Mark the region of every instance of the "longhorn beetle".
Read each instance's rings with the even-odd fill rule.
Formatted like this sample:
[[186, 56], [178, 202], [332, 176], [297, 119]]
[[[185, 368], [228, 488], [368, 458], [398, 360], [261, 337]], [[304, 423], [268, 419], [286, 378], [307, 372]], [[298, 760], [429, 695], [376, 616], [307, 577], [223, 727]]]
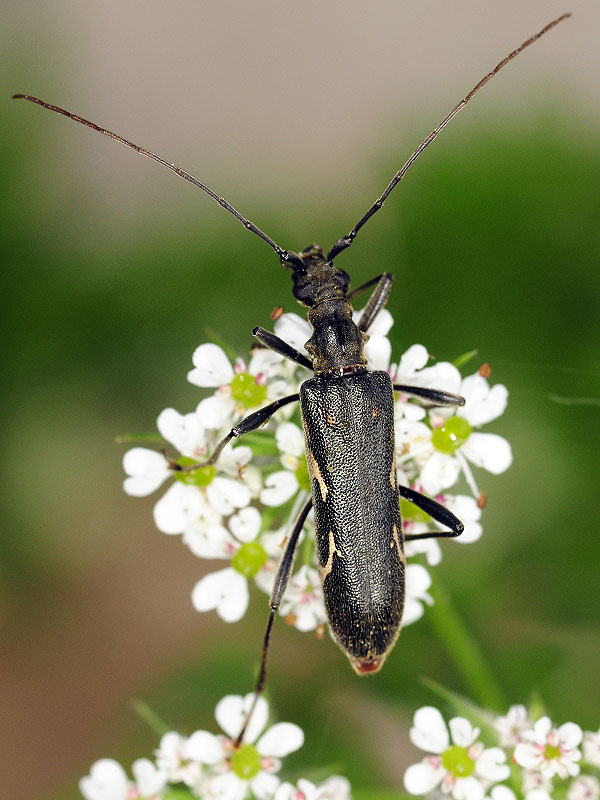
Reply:
[[[205, 192], [274, 250], [283, 267], [292, 271], [294, 298], [309, 308], [308, 319], [314, 331], [305, 346], [309, 359], [269, 331], [257, 326], [252, 333], [263, 345], [314, 372], [314, 377], [302, 383], [299, 393], [276, 400], [240, 421], [218, 445], [208, 461], [183, 467], [170, 460], [171, 469], [190, 471], [216, 463], [226, 443], [262, 426], [281, 406], [300, 400], [312, 494], [293, 526], [275, 578], [254, 701], [265, 689], [268, 650], [273, 622], [288, 581], [299, 536], [310, 509], [314, 507], [317, 553], [330, 631], [359, 675], [379, 671], [399, 632], [403, 612], [405, 573], [404, 540], [459, 536], [464, 526], [452, 513], [432, 499], [397, 483], [393, 426], [394, 390], [420, 399], [430, 406], [463, 406], [464, 398], [434, 389], [393, 384], [387, 372], [368, 370], [364, 350], [370, 325], [389, 298], [393, 277], [386, 272], [349, 292], [349, 274], [335, 267], [332, 261], [352, 244], [359, 230], [374, 215], [417, 158], [449, 122], [495, 74], [523, 50], [571, 14], [564, 14], [551, 22], [500, 61], [492, 71], [486, 74], [428, 135], [392, 179], [384, 191], [349, 232], [334, 243], [326, 254], [315, 244], [298, 253], [284, 249], [201, 181], [155, 154], [75, 114], [31, 96], [19, 94], [13, 97], [29, 100], [87, 126], [160, 163]], [[449, 530], [403, 536], [399, 504], [402, 497], [412, 502]], [[357, 325], [353, 322], [351, 299], [375, 286]], [[241, 744], [252, 711], [252, 707], [235, 744]]]

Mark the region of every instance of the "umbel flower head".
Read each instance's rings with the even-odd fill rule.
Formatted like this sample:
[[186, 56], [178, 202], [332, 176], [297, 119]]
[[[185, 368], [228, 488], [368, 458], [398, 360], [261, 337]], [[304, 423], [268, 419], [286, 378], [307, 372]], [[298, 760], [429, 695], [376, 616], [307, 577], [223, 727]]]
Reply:
[[[153, 760], [141, 759], [134, 762], [132, 769], [133, 779], [129, 778], [121, 765], [112, 759], [102, 759], [93, 764], [88, 775], [81, 779], [79, 786], [85, 800], [156, 800], [178, 797], [218, 800], [244, 800], [249, 797], [259, 800], [291, 800], [293, 789], [290, 784], [282, 784], [278, 774], [282, 765], [281, 759], [300, 748], [305, 740], [302, 730], [293, 723], [283, 722], [267, 727], [268, 705], [264, 698], [259, 698], [241, 746], [234, 743], [250, 709], [254, 695], [242, 696], [227, 695], [217, 704], [215, 715], [223, 733], [214, 734], [201, 729], [187, 737], [173, 731], [163, 734]], [[339, 776], [332, 776], [317, 786], [301, 778], [297, 787], [305, 786], [316, 800], [349, 800], [349, 783]], [[187, 787], [184, 793], [177, 787], [183, 785]]]
[[[238, 358], [233, 364], [219, 345], [203, 344], [194, 351], [188, 381], [213, 393], [184, 415], [169, 407], [159, 415], [157, 425], [169, 453], [136, 446], [124, 455], [125, 491], [132, 496], [148, 496], [169, 481], [170, 485], [154, 507], [154, 522], [165, 535], [178, 535], [196, 557], [222, 562], [197, 582], [192, 592], [192, 603], [198, 611], [214, 610], [227, 623], [241, 619], [249, 606], [252, 585], [270, 594], [276, 569], [294, 518], [309, 496], [310, 486], [301, 421], [297, 404], [284, 405], [261, 430], [242, 438], [237, 446], [228, 443], [215, 463], [189, 471], [172, 469], [206, 462], [220, 442], [241, 419], [265, 405], [298, 392], [299, 386], [312, 373], [269, 350], [259, 349], [246, 361]], [[480, 373], [462, 378], [457, 367], [447, 362], [432, 363], [424, 346], [412, 345], [396, 363], [391, 363], [391, 345], [387, 336], [394, 320], [385, 308], [375, 319], [366, 348], [370, 368], [388, 371], [395, 382], [435, 388], [465, 395], [466, 405], [459, 409], [425, 408], [414, 400], [397, 394], [395, 406], [395, 443], [399, 482], [434, 497], [466, 523], [460, 543], [475, 542], [481, 535], [482, 497], [473, 472], [477, 467], [496, 475], [509, 467], [512, 457], [509, 442], [495, 434], [477, 430], [496, 419], [506, 407], [507, 389], [499, 384], [492, 387]], [[315, 524], [310, 513], [302, 535], [309, 538], [299, 549], [289, 585], [279, 612], [301, 631], [321, 630], [326, 619], [312, 536]], [[433, 601], [429, 592], [432, 580], [423, 558], [429, 567], [439, 564], [443, 552], [435, 539], [407, 543], [406, 598], [403, 625], [417, 621]], [[285, 314], [275, 322], [275, 333], [301, 352], [312, 331], [307, 321], [294, 314]], [[401, 511], [407, 533], [419, 533], [441, 527], [412, 503], [401, 500]]]
[[478, 712], [480, 719], [485, 720], [488, 730], [486, 737], [496, 736], [487, 748], [482, 742], [481, 730], [466, 718], [454, 717], [446, 724], [440, 712], [434, 707], [422, 707], [415, 714], [410, 736], [412, 743], [429, 753], [424, 760], [407, 768], [404, 780], [407, 791], [412, 794], [428, 796], [440, 792], [459, 800], [482, 800], [486, 795], [495, 800], [564, 800], [600, 800], [600, 764], [584, 757], [579, 747], [581, 742], [593, 740], [598, 734], [582, 731], [579, 725], [569, 722], [555, 727], [547, 715], [533, 721], [524, 705], [513, 705], [504, 716], [494, 716], [488, 712]]

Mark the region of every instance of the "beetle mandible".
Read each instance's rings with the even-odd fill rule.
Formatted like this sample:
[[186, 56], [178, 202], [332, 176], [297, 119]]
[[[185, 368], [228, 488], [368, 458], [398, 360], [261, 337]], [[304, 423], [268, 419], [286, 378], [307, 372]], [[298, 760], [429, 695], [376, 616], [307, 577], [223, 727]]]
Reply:
[[[252, 333], [264, 346], [314, 371], [314, 377], [304, 381], [298, 394], [281, 398], [241, 420], [218, 445], [208, 461], [183, 467], [171, 461], [171, 469], [190, 471], [216, 463], [226, 443], [262, 426], [281, 406], [300, 400], [312, 494], [293, 525], [275, 580], [255, 691], [257, 698], [264, 690], [271, 629], [289, 578], [298, 539], [310, 508], [314, 507], [317, 552], [330, 631], [358, 674], [377, 672], [398, 637], [403, 611], [405, 562], [403, 540], [459, 536], [464, 526], [451, 512], [432, 499], [397, 483], [393, 424], [394, 390], [418, 398], [430, 406], [464, 405], [464, 398], [429, 388], [393, 384], [387, 372], [368, 370], [364, 350], [369, 328], [389, 297], [393, 279], [387, 272], [349, 292], [349, 274], [333, 265], [333, 260], [351, 245], [359, 230], [376, 213], [416, 159], [477, 92], [512, 59], [568, 16], [568, 12], [554, 20], [497, 63], [426, 137], [350, 232], [336, 241], [326, 254], [315, 244], [298, 253], [284, 249], [225, 200], [196, 178], [155, 154], [83, 118], [30, 95], [14, 94], [91, 128], [160, 163], [205, 192], [274, 250], [282, 266], [292, 271], [293, 293], [298, 301], [309, 308], [308, 319], [314, 331], [306, 346], [308, 358], [272, 333], [258, 326]], [[449, 530], [403, 536], [399, 500], [408, 499]], [[357, 325], [352, 318], [351, 299], [375, 286]], [[242, 740], [252, 709], [236, 743]]]

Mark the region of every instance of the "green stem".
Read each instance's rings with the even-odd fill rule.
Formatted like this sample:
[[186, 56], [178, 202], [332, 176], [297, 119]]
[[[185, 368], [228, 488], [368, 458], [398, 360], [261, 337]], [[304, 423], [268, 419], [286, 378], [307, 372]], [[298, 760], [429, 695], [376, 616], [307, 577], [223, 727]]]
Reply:
[[444, 645], [451, 661], [461, 675], [470, 692], [472, 699], [484, 708], [500, 711], [507, 707], [501, 691], [497, 684], [494, 676], [477, 644], [453, 606], [437, 575], [431, 593], [434, 599], [434, 606], [426, 611], [425, 618], [429, 620], [437, 635]]

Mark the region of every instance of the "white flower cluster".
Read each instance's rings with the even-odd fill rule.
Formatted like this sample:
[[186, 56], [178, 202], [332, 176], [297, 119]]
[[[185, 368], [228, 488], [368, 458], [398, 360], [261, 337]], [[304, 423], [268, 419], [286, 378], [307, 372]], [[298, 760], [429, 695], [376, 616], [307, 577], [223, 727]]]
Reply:
[[[437, 791], [459, 800], [483, 800], [487, 795], [494, 800], [550, 800], [554, 797], [569, 800], [600, 800], [600, 732], [583, 732], [577, 724], [568, 722], [555, 729], [549, 717], [544, 716], [533, 723], [524, 705], [514, 705], [504, 716], [493, 718], [498, 745], [486, 748], [479, 739], [481, 731], [465, 718], [455, 717], [446, 724], [440, 712], [435, 707], [423, 707], [416, 712], [410, 734], [411, 742], [431, 755], [406, 770], [404, 781], [407, 792], [417, 795], [428, 795]], [[581, 774], [582, 764], [587, 774]]]
[[[249, 581], [270, 594], [277, 565], [292, 520], [307, 499], [310, 487], [297, 403], [282, 407], [260, 433], [247, 435], [240, 446], [226, 445], [215, 465], [188, 471], [174, 471], [168, 455], [137, 446], [124, 456], [125, 492], [135, 496], [149, 495], [170, 478], [173, 482], [153, 509], [156, 526], [166, 534], [179, 534], [192, 553], [201, 558], [227, 560], [230, 566], [207, 575], [193, 588], [192, 603], [199, 612], [214, 609], [228, 623], [241, 619], [249, 604]], [[413, 400], [398, 395], [395, 408], [396, 451], [399, 482], [436, 498], [464, 522], [466, 530], [457, 541], [471, 543], [481, 536], [480, 516], [484, 498], [477, 487], [470, 464], [497, 474], [509, 468], [512, 458], [510, 447], [503, 437], [475, 430], [500, 416], [506, 407], [507, 391], [503, 385], [491, 386], [479, 372], [463, 379], [455, 366], [445, 361], [427, 367], [430, 358], [425, 347], [414, 344], [397, 363], [391, 363], [391, 347], [387, 334], [394, 321], [388, 311], [381, 311], [371, 329], [366, 351], [370, 369], [387, 370], [395, 383], [436, 388], [465, 396], [465, 407], [426, 410]], [[233, 365], [219, 346], [205, 343], [196, 349], [188, 380], [197, 386], [215, 389], [213, 395], [201, 401], [194, 412], [182, 414], [169, 407], [158, 416], [158, 429], [163, 438], [180, 453], [175, 462], [183, 467], [206, 461], [222, 438], [247, 414], [273, 401], [298, 392], [299, 386], [311, 373], [267, 349], [256, 349], [248, 364], [239, 359]], [[301, 631], [322, 630], [326, 619], [312, 540], [309, 536], [296, 558], [297, 571], [292, 577], [279, 612]], [[429, 573], [421, 563], [409, 563], [406, 575], [407, 596], [402, 624], [409, 624], [422, 616], [424, 604], [431, 604]], [[295, 314], [284, 314], [275, 323], [275, 333], [302, 353], [312, 330], [306, 321]], [[400, 501], [405, 531], [416, 534], [435, 527], [435, 523], [411, 502]], [[408, 557], [424, 554], [430, 567], [441, 561], [441, 550], [435, 538], [406, 543]], [[462, 476], [469, 494], [448, 493]], [[305, 533], [311, 534], [312, 513], [307, 520]]]
[[168, 798], [214, 800], [243, 800], [248, 797], [258, 800], [350, 800], [350, 787], [348, 781], [340, 776], [332, 776], [318, 785], [301, 778], [296, 786], [280, 780], [277, 774], [281, 767], [281, 758], [299, 749], [305, 740], [302, 730], [292, 723], [278, 723], [265, 730], [268, 717], [268, 704], [264, 698], [259, 698], [242, 744], [235, 748], [234, 742], [248, 714], [254, 695], [250, 694], [244, 697], [231, 695], [225, 697], [216, 705], [215, 716], [224, 733], [215, 735], [207, 731], [197, 731], [187, 738], [173, 731], [163, 735], [153, 761], [138, 758], [132, 765], [133, 781], [129, 778], [121, 765], [113, 759], [101, 759], [93, 764], [88, 775], [80, 780], [79, 787], [85, 800], [164, 800]]

